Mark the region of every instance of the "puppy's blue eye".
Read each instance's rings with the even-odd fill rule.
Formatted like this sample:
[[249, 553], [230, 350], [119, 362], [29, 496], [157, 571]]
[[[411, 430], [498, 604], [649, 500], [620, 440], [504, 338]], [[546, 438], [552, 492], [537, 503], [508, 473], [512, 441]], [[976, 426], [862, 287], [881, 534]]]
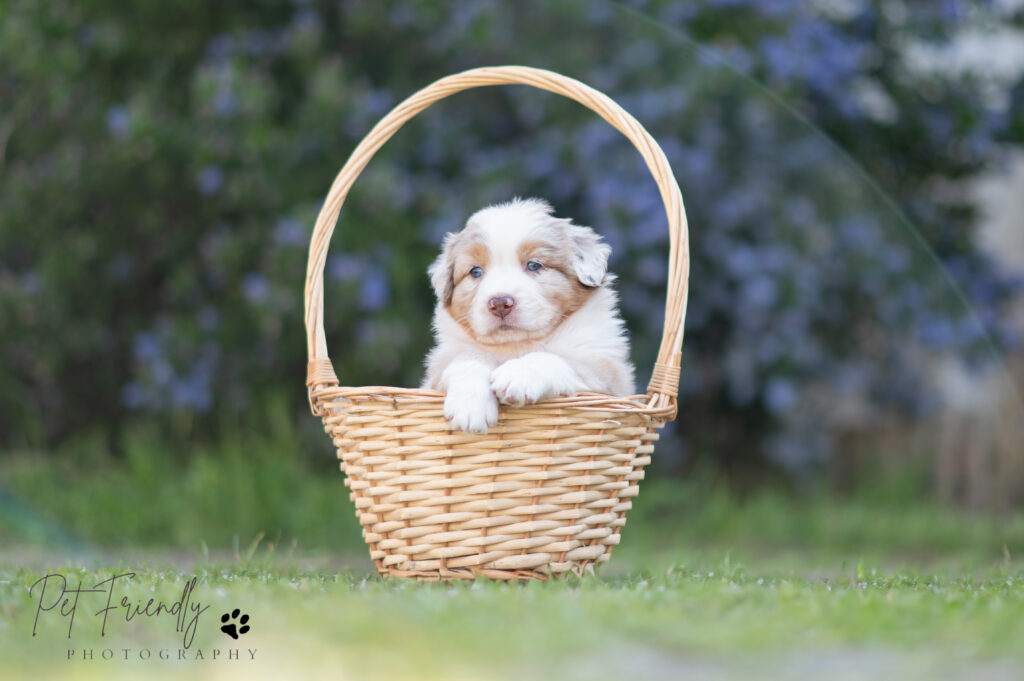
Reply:
[[482, 276], [483, 272], [482, 268], [478, 266], [474, 266], [468, 273], [474, 278], [478, 278]]
[[536, 261], [529, 261], [526, 266], [527, 271], [536, 271], [540, 270], [543, 266], [540, 262]]

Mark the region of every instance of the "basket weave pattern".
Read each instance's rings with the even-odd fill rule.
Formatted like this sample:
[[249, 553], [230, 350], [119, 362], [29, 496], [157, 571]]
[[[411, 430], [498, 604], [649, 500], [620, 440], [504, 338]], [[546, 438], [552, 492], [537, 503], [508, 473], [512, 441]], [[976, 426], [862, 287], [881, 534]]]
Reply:
[[[681, 195], [663, 152], [640, 124], [608, 97], [571, 78], [540, 69], [510, 66], [475, 69], [443, 78], [409, 97], [381, 120], [356, 148], [332, 185], [312, 236], [306, 282], [307, 382], [311, 406], [335, 444], [371, 556], [381, 574], [422, 579], [474, 578], [478, 575], [502, 579], [545, 578], [551, 573], [581, 572], [609, 558], [652, 452], [658, 429], [675, 416], [688, 269], [687, 230]], [[670, 237], [668, 292], [663, 340], [646, 395], [623, 397], [586, 393], [521, 407], [500, 407], [499, 423], [485, 435], [452, 431], [443, 416], [443, 395], [435, 391], [378, 386], [341, 388], [327, 354], [323, 328], [323, 270], [330, 238], [347, 192], [372, 156], [405, 122], [434, 102], [464, 89], [496, 84], [526, 84], [569, 97], [594, 110], [629, 139], [645, 159], [665, 201]]]

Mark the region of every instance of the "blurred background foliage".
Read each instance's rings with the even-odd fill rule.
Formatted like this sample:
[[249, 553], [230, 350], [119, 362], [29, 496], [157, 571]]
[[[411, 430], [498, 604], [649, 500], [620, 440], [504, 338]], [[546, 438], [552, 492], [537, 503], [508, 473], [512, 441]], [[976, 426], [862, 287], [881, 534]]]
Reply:
[[[1020, 327], [1008, 310], [1021, 299], [1022, 274], [999, 265], [978, 246], [976, 209], [967, 188], [1024, 142], [1023, 83], [976, 71], [942, 68], [932, 59], [964, 32], [1022, 25], [1022, 13], [1002, 3], [790, 0], [475, 2], [180, 2], [170, 3], [0, 2], [0, 448], [70, 456], [97, 449], [122, 459], [142, 432], [185, 461], [241, 423], [257, 431], [274, 418], [302, 425], [293, 447], [310, 455], [333, 455], [305, 406], [302, 292], [308, 236], [330, 182], [355, 144], [391, 106], [438, 76], [485, 64], [518, 63], [558, 70], [603, 90], [635, 115], [662, 144], [682, 188], [691, 227], [693, 266], [679, 419], [659, 448], [655, 466], [677, 472], [708, 465], [738, 480], [819, 480], [837, 465], [846, 433], [876, 431], [881, 423], [929, 423], [944, 407], [932, 380], [936, 361], [951, 358], [976, 372], [1001, 371], [1002, 356], [1019, 352]], [[635, 151], [613, 129], [574, 103], [522, 87], [474, 90], [440, 102], [401, 130], [364, 172], [344, 208], [325, 272], [326, 323], [331, 356], [343, 384], [419, 385], [433, 301], [424, 272], [441, 238], [482, 205], [517, 195], [546, 196], [561, 214], [595, 227], [610, 243], [641, 382], [648, 378], [662, 326], [667, 232], [657, 191]]]

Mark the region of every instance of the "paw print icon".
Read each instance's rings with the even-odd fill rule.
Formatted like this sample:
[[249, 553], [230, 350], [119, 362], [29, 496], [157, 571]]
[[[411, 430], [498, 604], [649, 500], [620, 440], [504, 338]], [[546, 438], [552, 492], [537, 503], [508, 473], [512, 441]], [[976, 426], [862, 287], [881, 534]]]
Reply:
[[221, 618], [222, 625], [220, 630], [236, 640], [242, 635], [248, 632], [250, 628], [248, 624], [249, 618], [249, 614], [242, 614], [239, 619], [240, 609], [236, 608], [232, 612], [223, 614]]

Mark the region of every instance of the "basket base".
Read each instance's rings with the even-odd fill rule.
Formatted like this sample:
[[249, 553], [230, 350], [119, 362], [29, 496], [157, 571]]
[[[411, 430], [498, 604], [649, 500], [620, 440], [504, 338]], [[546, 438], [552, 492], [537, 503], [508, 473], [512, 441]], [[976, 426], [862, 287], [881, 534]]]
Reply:
[[[576, 563], [569, 569], [558, 572], [550, 570], [504, 570], [492, 568], [473, 569], [469, 568], [446, 568], [419, 570], [413, 569], [396, 569], [380, 568], [379, 573], [384, 579], [392, 577], [427, 582], [458, 580], [477, 580], [481, 578], [504, 581], [547, 581], [571, 575], [578, 577], [595, 574], [594, 562]], [[610, 554], [604, 554], [605, 558]]]
[[346, 483], [371, 556], [381, 576], [427, 581], [491, 579], [502, 580], [547, 580], [562, 574], [592, 574], [596, 563], [607, 561], [626, 520], [663, 420], [625, 399], [598, 406], [565, 406], [544, 403], [517, 408], [501, 408], [499, 425], [486, 434], [470, 434], [451, 430], [443, 415], [443, 401], [375, 393], [325, 401], [324, 425], [338, 450]]

